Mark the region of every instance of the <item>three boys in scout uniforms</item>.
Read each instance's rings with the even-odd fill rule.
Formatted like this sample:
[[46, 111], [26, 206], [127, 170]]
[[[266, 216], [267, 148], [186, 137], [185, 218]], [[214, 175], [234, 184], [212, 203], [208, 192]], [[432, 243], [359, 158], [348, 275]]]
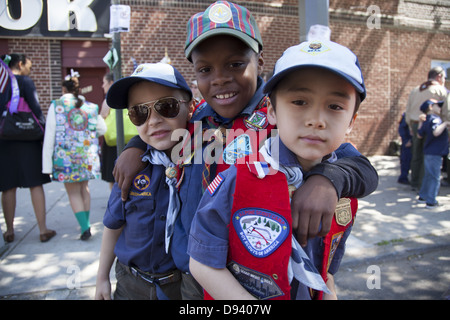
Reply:
[[[262, 71], [263, 64], [262, 49], [262, 41], [255, 21], [247, 9], [227, 1], [218, 1], [209, 6], [205, 11], [192, 16], [188, 23], [188, 32], [185, 50], [186, 57], [192, 61], [198, 84], [206, 103], [198, 105], [191, 120], [191, 131], [196, 121], [201, 121], [203, 129], [235, 129], [254, 130], [257, 136], [265, 131], [254, 126], [251, 116], [267, 117], [268, 98], [263, 91], [263, 82], [259, 75]], [[186, 252], [191, 225], [197, 206], [203, 194], [202, 181], [206, 180], [205, 171], [209, 171], [210, 181], [219, 173], [229, 167], [227, 155], [219, 157], [220, 161], [205, 169], [206, 165], [188, 164], [179, 169], [184, 173], [179, 190], [181, 205], [180, 213], [175, 225], [171, 248], [171, 252], [178, 268], [183, 272], [184, 282], [182, 289], [183, 298], [201, 298], [203, 294], [189, 273], [189, 256]], [[365, 157], [361, 156], [354, 148], [348, 147], [342, 154], [350, 157], [343, 157], [334, 163], [320, 163], [308, 172], [309, 176], [323, 179], [323, 198], [309, 199], [305, 207], [327, 206], [329, 210], [331, 200], [333, 213], [339, 196], [365, 196], [375, 189], [378, 181], [376, 172]], [[130, 167], [137, 163], [139, 148], [145, 150], [145, 145], [137, 139], [132, 140], [117, 161], [115, 172], [117, 181], [121, 181], [122, 194], [127, 193], [128, 183], [137, 171]], [[249, 139], [252, 153], [257, 153], [260, 141]], [[293, 200], [307, 190], [308, 179], [299, 192], [295, 192]], [[272, 125], [267, 121], [259, 121], [265, 130]], [[203, 155], [207, 151], [209, 141], [205, 141], [201, 151]], [[234, 142], [226, 140], [226, 148]], [[313, 191], [318, 182], [311, 183]], [[328, 223], [323, 220], [324, 230]], [[314, 221], [322, 221], [322, 216]], [[219, 133], [215, 138], [221, 139]], [[362, 175], [369, 178], [363, 180]]]

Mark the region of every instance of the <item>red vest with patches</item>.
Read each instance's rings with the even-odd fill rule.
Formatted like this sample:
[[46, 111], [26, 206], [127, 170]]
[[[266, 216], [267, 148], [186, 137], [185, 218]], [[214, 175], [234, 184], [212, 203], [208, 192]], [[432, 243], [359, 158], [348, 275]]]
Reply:
[[[274, 175], [266, 175], [262, 180], [251, 172], [246, 164], [238, 164], [237, 168], [235, 192], [229, 229], [229, 243], [228, 268], [243, 286], [251, 293], [261, 299], [290, 299], [290, 287], [287, 272], [291, 250], [292, 222], [289, 195], [286, 177], [282, 172], [278, 172]], [[327, 273], [336, 250], [346, 229], [353, 225], [358, 205], [357, 198], [342, 198], [338, 203], [329, 233], [323, 239], [323, 253], [320, 271], [322, 278], [327, 282]], [[311, 298], [319, 300], [323, 299], [323, 292], [311, 290]], [[286, 234], [281, 233], [283, 227], [288, 227]], [[211, 298], [205, 291], [205, 299]]]
[[250, 171], [246, 164], [236, 165], [237, 170], [235, 191], [231, 219], [229, 227], [229, 243], [228, 268], [243, 286], [251, 293], [261, 299], [290, 299], [290, 286], [288, 278], [288, 266], [291, 253], [292, 222], [290, 204], [286, 176], [281, 172], [271, 175], [267, 175], [264, 179], [260, 179]]

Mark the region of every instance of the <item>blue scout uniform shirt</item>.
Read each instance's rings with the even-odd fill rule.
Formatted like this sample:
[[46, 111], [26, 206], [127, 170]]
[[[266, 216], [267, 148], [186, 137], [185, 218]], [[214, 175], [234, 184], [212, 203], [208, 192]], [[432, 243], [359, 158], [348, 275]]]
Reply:
[[[165, 233], [166, 217], [169, 200], [169, 188], [165, 181], [165, 167], [161, 165], [153, 165], [149, 163], [147, 167], [136, 176], [130, 190], [129, 197], [126, 202], [122, 202], [120, 188], [114, 184], [103, 220], [104, 225], [112, 230], [124, 227], [116, 244], [114, 252], [120, 262], [125, 265], [136, 267], [143, 271], [153, 273], [163, 273], [177, 269], [171, 255], [165, 253]], [[149, 145], [145, 155], [147, 155], [152, 147]]]
[[[230, 222], [233, 202], [233, 195], [235, 190], [236, 168], [233, 164], [233, 166], [221, 173], [223, 180], [213, 197], [207, 192], [201, 200], [196, 214], [192, 222], [191, 231], [189, 236], [188, 253], [191, 257], [200, 262], [211, 267], [220, 269], [226, 267], [228, 254], [228, 244], [229, 230], [228, 226]], [[308, 243], [304, 250], [319, 271], [321, 269], [323, 250], [322, 238], [318, 237], [308, 240]], [[328, 273], [333, 274], [337, 272], [342, 258], [345, 251], [345, 243], [351, 231], [351, 226], [345, 232], [340, 242], [329, 268]], [[293, 153], [280, 141], [279, 148], [279, 159], [281, 164], [285, 166], [296, 167], [300, 167], [298, 161]], [[356, 156], [360, 153], [348, 144], [343, 144], [335, 153], [337, 158], [345, 156]], [[301, 283], [296, 292], [292, 294], [292, 299], [311, 299], [309, 289]]]
[[438, 116], [434, 114], [428, 114], [426, 120], [418, 131], [418, 134], [425, 138], [424, 145], [424, 154], [431, 155], [436, 155], [443, 156], [447, 155], [449, 151], [448, 134], [448, 130], [444, 130], [442, 134], [436, 137], [433, 134], [433, 132], [437, 126], [438, 126], [442, 123], [442, 119]]

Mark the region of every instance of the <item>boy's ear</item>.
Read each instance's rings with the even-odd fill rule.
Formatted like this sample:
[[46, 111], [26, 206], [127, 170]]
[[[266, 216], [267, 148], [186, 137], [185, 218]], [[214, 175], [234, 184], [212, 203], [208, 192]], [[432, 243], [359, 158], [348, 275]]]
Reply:
[[276, 117], [276, 113], [274, 108], [269, 98], [268, 100], [267, 115], [268, 120], [271, 125], [276, 125], [277, 123]]
[[189, 102], [188, 107], [188, 112], [187, 121], [190, 121], [192, 117], [195, 106], [195, 99], [193, 99]]
[[258, 75], [261, 75], [263, 71], [264, 67], [264, 63], [263, 52], [262, 50], [258, 55]]
[[357, 117], [358, 113], [355, 113], [355, 114], [352, 119], [349, 125], [349, 126], [346, 131], [346, 134], [348, 134], [352, 131], [355, 121]]

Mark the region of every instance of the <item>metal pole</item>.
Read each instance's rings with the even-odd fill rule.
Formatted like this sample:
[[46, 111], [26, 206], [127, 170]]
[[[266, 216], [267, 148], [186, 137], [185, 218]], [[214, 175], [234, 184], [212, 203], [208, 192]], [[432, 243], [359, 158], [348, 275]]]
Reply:
[[[125, 143], [124, 142], [124, 134], [123, 117], [123, 113], [122, 109], [116, 109], [116, 121], [117, 143], [117, 155], [120, 155], [124, 148]], [[114, 82], [122, 78], [121, 69], [121, 49], [120, 36], [120, 32], [113, 32], [112, 45], [113, 49], [116, 49], [119, 60], [115, 66], [113, 70]], [[120, 4], [120, 0], [112, 0], [111, 3], [112, 5], [116, 5]]]
[[300, 38], [300, 42], [303, 42], [307, 40], [307, 35], [309, 30], [312, 25], [321, 24], [319, 25], [329, 26], [329, 0], [299, 0], [299, 16]]

